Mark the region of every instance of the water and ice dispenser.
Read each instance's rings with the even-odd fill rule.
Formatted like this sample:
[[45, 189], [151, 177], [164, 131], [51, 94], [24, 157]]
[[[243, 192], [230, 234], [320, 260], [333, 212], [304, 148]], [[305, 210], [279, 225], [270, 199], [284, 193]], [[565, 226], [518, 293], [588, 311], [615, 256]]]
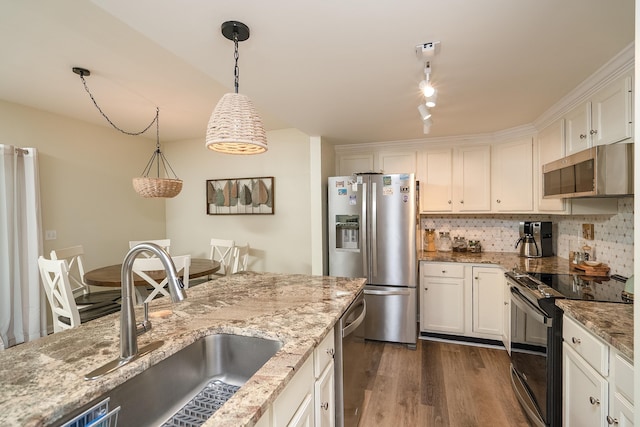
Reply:
[[359, 237], [360, 219], [359, 215], [336, 215], [336, 248], [341, 249], [359, 249]]

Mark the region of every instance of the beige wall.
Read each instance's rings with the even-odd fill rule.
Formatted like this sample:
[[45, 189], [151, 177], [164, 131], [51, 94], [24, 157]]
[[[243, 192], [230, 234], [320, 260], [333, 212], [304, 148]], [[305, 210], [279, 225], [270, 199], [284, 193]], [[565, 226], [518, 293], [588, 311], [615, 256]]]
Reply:
[[[165, 154], [177, 174], [184, 182], [182, 193], [166, 202], [167, 235], [172, 241], [171, 253], [175, 255], [189, 253], [195, 256], [208, 256], [210, 238], [234, 239], [239, 244], [249, 243], [251, 248], [251, 270], [310, 274], [312, 270], [311, 262], [310, 175], [310, 137], [296, 130], [290, 129], [267, 132], [269, 148], [263, 155], [241, 156], [216, 153], [205, 149], [204, 138], [166, 144]], [[205, 183], [207, 179], [263, 177], [274, 176], [275, 215], [206, 215]]]
[[43, 230], [56, 230], [57, 240], [44, 241], [44, 253], [47, 257], [51, 249], [81, 244], [85, 246], [85, 259], [88, 269], [121, 262], [127, 250], [129, 240], [165, 238], [165, 218], [164, 201], [142, 198], [135, 193], [131, 184], [132, 177], [141, 173], [156, 145], [153, 139], [123, 135], [111, 128], [93, 125], [11, 103], [0, 101], [0, 143], [24, 147], [37, 147], [39, 154]]

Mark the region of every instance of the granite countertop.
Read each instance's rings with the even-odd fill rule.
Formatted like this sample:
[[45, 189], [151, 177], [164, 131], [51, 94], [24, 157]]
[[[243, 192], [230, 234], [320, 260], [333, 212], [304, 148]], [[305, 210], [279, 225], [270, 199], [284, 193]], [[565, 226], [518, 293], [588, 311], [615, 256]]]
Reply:
[[[188, 299], [174, 305], [166, 298], [153, 300], [150, 312], [171, 311], [168, 316], [152, 319], [153, 329], [137, 338], [140, 347], [156, 340], [166, 341], [161, 348], [96, 380], [84, 381], [84, 375], [119, 356], [119, 313], [104, 317], [70, 330], [58, 333], [0, 352], [0, 426], [45, 426], [58, 420], [202, 337], [216, 333], [226, 333], [261, 337], [280, 340], [285, 345], [203, 426], [251, 426], [257, 421], [337, 321], [364, 285], [365, 280], [316, 276], [263, 273], [245, 273], [210, 281], [187, 290]], [[142, 319], [141, 309], [136, 309], [136, 319]]]
[[633, 331], [634, 327], [633, 318], [633, 304], [607, 303], [597, 303], [586, 301], [564, 300], [557, 300], [556, 305], [561, 308], [564, 312], [582, 324], [590, 331], [597, 336], [601, 338], [619, 351], [630, 360], [633, 361], [634, 354], [633, 343]]
[[555, 256], [538, 258], [527, 258], [519, 256], [517, 253], [499, 252], [482, 252], [478, 253], [466, 252], [431, 252], [421, 251], [419, 254], [419, 260], [423, 261], [438, 262], [453, 262], [468, 263], [491, 264], [499, 265], [506, 270], [510, 270], [514, 268], [531, 273], [545, 273], [568, 274], [573, 272], [570, 268], [569, 260]]
[[[633, 361], [633, 304], [627, 304], [566, 300], [557, 300], [556, 305], [573, 317], [593, 333], [603, 339]], [[531, 273], [573, 274], [579, 273], [570, 268], [570, 264], [568, 259], [558, 257], [528, 258], [521, 257], [516, 253], [490, 252], [473, 253], [467, 252], [419, 252], [420, 261], [439, 262], [451, 262], [489, 264], [499, 265], [506, 270], [514, 268]]]

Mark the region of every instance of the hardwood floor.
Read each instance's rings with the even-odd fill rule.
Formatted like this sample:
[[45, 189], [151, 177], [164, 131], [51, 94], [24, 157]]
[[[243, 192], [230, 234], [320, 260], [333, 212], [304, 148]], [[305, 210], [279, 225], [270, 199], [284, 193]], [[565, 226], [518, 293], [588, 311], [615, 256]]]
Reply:
[[364, 409], [359, 427], [387, 426], [392, 427], [436, 426], [440, 427], [529, 426], [527, 419], [512, 391], [510, 383], [508, 354], [502, 350], [430, 341], [419, 340], [415, 351], [398, 344], [371, 342], [366, 342], [365, 347], [368, 362]]

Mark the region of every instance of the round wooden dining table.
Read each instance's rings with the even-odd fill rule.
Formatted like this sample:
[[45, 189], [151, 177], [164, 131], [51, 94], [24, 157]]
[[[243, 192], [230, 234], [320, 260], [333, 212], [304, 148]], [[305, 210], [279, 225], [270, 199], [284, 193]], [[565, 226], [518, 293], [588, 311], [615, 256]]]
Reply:
[[[122, 264], [116, 264], [92, 270], [85, 273], [84, 278], [85, 282], [89, 285], [111, 287], [121, 287], [121, 274]], [[192, 258], [189, 270], [189, 280], [209, 275], [214, 273], [220, 269], [220, 263], [206, 258]], [[164, 269], [148, 273], [151, 277], [157, 280], [165, 277]], [[134, 273], [134, 282], [135, 286], [146, 286], [149, 284]]]

